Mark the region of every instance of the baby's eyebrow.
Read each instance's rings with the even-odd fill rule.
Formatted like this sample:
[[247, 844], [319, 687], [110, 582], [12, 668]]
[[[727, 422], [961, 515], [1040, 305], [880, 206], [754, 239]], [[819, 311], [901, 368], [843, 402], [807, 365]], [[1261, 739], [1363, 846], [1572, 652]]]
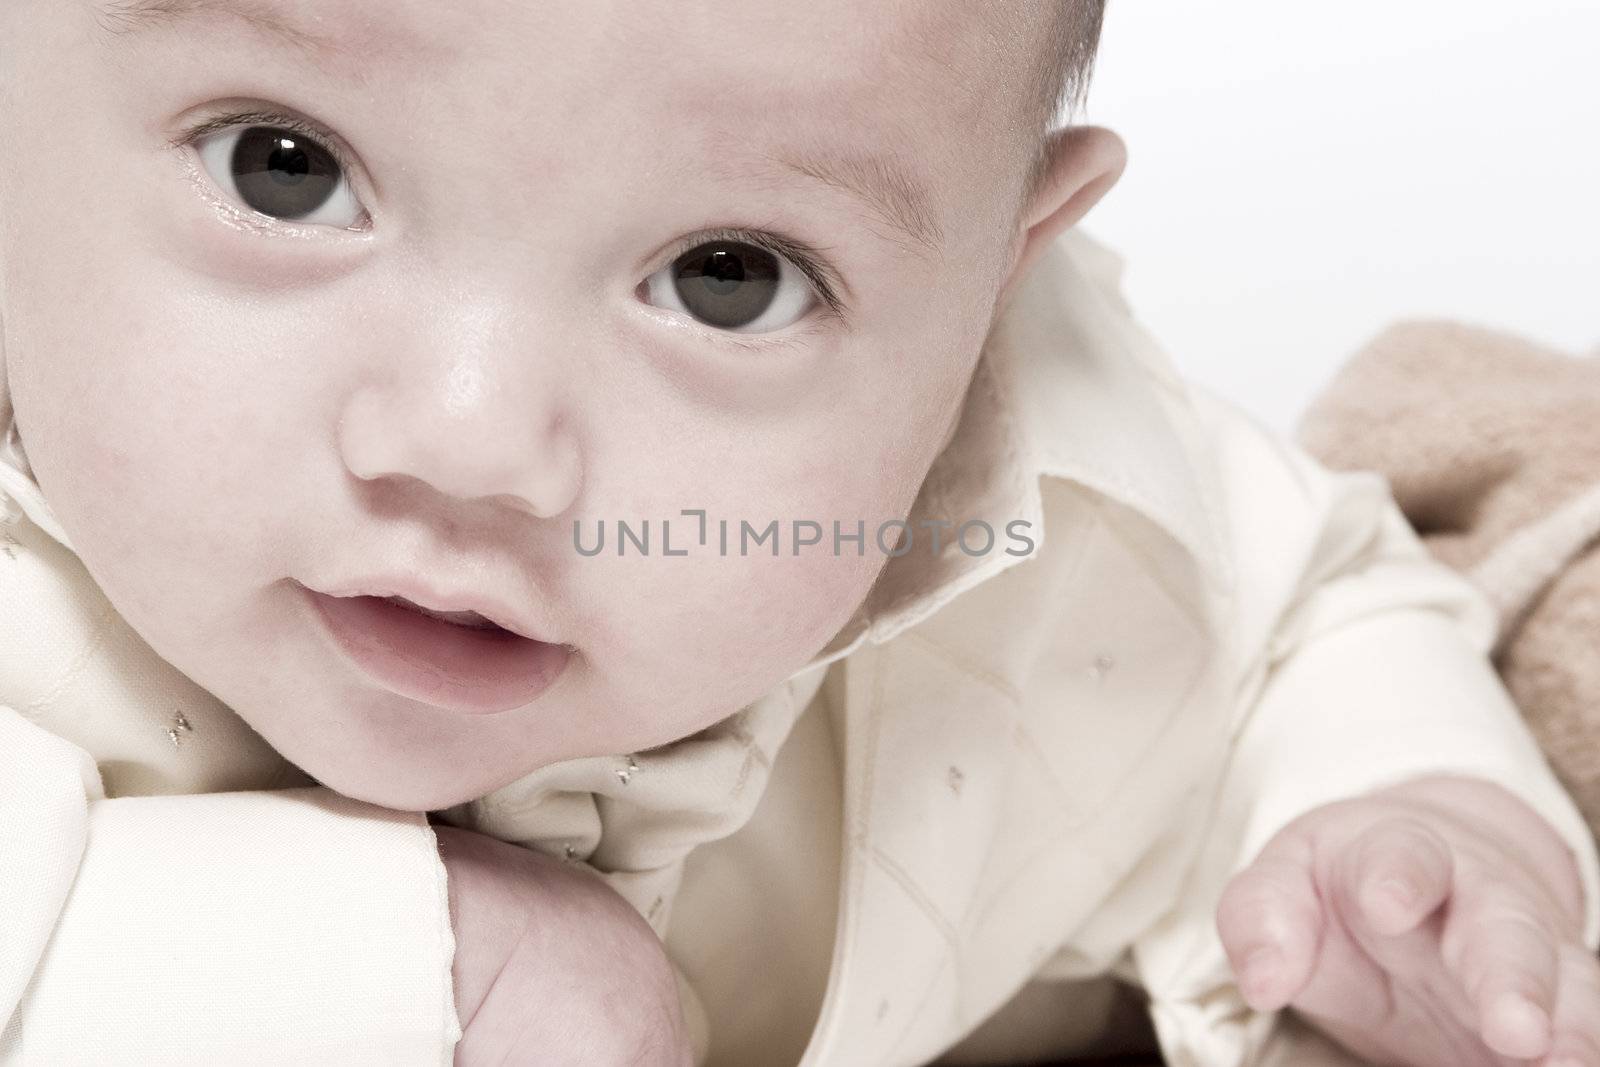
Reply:
[[100, 21], [107, 31], [117, 36], [128, 36], [208, 17], [230, 18], [243, 23], [256, 32], [279, 40], [309, 53], [325, 56], [337, 53], [340, 49], [332, 39], [296, 25], [269, 4], [256, 0], [110, 0], [100, 10]]
[[945, 236], [926, 185], [914, 177], [892, 156], [874, 152], [847, 154], [830, 151], [807, 151], [796, 153], [773, 154], [763, 157], [768, 161], [846, 192], [867, 204], [880, 220], [907, 237], [924, 252], [939, 254]]

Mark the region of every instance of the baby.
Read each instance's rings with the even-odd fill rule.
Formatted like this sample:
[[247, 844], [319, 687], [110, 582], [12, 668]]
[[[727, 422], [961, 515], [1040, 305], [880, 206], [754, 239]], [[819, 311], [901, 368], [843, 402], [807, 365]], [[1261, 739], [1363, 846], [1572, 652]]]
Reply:
[[1373, 476], [1331, 474], [1170, 372], [1119, 301], [1114, 260], [1072, 230], [1120, 175], [1124, 149], [1109, 131], [1053, 122], [1087, 76], [1101, 15], [1089, 0], [544, 3], [479, 0], [9, 0], [0, 6], [1, 507], [0, 783], [6, 916], [0, 963], [5, 1062], [714, 1064], [825, 1067], [993, 1062], [1112, 1049], [1120, 983], [1138, 987], [1167, 1062], [1211, 1067], [1327, 1054], [1416, 1067], [1600, 1065], [1600, 870], [1591, 840], [1487, 666], [1488, 607], [1424, 554]]

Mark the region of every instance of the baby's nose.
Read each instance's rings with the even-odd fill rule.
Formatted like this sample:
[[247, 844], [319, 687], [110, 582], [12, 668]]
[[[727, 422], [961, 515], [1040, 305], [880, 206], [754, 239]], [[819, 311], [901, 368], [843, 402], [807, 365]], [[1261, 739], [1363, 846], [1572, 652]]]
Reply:
[[568, 510], [577, 496], [581, 480], [581, 453], [566, 400], [559, 391], [503, 377], [467, 352], [459, 358], [434, 364], [439, 373], [412, 373], [360, 386], [347, 399], [340, 414], [337, 437], [342, 460], [351, 474], [366, 481], [405, 477], [424, 482], [442, 494], [462, 500], [494, 500], [537, 517], [554, 517]]

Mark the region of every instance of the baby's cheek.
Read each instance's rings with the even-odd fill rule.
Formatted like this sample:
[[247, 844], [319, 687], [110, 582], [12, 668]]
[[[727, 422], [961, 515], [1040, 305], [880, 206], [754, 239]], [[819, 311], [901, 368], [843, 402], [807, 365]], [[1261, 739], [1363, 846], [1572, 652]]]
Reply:
[[[624, 647], [612, 664], [626, 676], [611, 680], [623, 687], [650, 695], [656, 707], [682, 720], [681, 733], [692, 732], [760, 697], [810, 660], [848, 620], [870, 586], [882, 558], [871, 552], [858, 556], [852, 545], [836, 556], [830, 543], [808, 546], [796, 557], [787, 538], [774, 558], [766, 548], [761, 555], [715, 555], [695, 563], [688, 559], [654, 559], [660, 569], [654, 582], [637, 582], [629, 592], [626, 626], [612, 630]], [[595, 663], [600, 666], [607, 650], [600, 647]]]
[[[858, 555], [855, 544], [845, 541], [835, 553], [831, 528], [824, 533], [822, 543], [802, 547], [800, 556], [782, 560], [782, 565], [759, 569], [743, 587], [741, 598], [735, 602], [737, 613], [763, 632], [761, 643], [777, 661], [792, 660], [803, 662], [823, 646], [847, 620], [864, 597], [883, 559], [869, 543], [866, 553]], [[738, 618], [729, 618], [729, 626], [737, 626]], [[768, 558], [766, 564], [780, 563]]]

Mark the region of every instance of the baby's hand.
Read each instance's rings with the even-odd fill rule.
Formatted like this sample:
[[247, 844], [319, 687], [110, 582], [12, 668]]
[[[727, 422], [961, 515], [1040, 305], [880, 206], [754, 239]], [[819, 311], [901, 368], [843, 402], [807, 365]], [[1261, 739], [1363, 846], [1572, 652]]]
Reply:
[[435, 825], [441, 856], [446, 866], [451, 918], [457, 945], [452, 967], [457, 1010], [464, 1034], [455, 1049], [455, 1064], [538, 1064], [544, 1067], [616, 1067], [641, 1064], [685, 1067], [693, 1061], [676, 982], [660, 941], [646, 922], [596, 874], [533, 851], [455, 827]]
[[1375, 1064], [1438, 1067], [1600, 1067], [1600, 961], [1581, 944], [1581, 888], [1569, 851], [1553, 829], [1524, 803], [1496, 785], [1467, 779], [1429, 778], [1318, 808], [1286, 826], [1226, 888], [1217, 911], [1218, 930], [1248, 1004], [1260, 1011], [1291, 1007], [1347, 1048]]

